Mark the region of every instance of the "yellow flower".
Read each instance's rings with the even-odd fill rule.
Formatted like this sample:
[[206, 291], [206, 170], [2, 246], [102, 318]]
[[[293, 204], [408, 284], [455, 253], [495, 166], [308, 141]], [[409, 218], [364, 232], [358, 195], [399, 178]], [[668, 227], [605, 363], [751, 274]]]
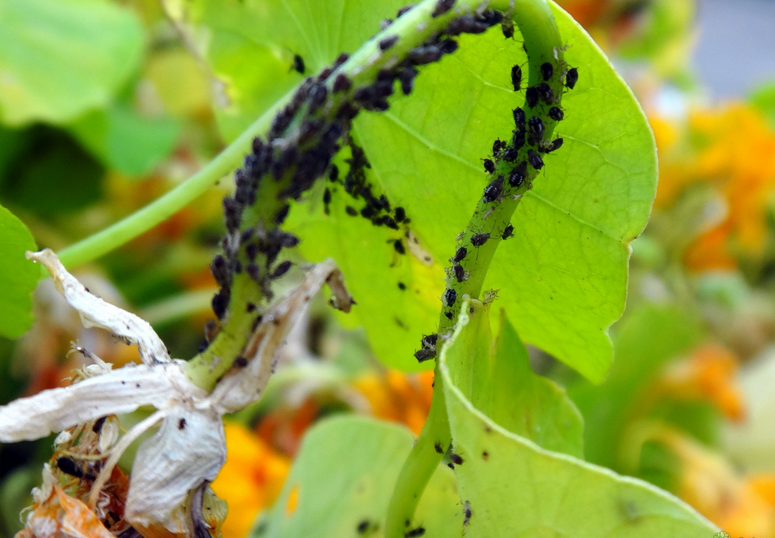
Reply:
[[432, 395], [433, 372], [429, 371], [415, 375], [408, 375], [393, 371], [370, 374], [357, 379], [354, 383], [355, 388], [361, 392], [370, 403], [374, 416], [382, 419], [401, 423], [405, 425], [417, 435], [421, 431], [426, 419], [430, 406]]
[[216, 494], [228, 504], [229, 512], [223, 526], [223, 535], [230, 538], [238, 538], [246, 536], [261, 509], [271, 504], [279, 494], [290, 467], [289, 459], [273, 450], [248, 428], [237, 423], [225, 422], [225, 429], [227, 448], [227, 459], [212, 487]]

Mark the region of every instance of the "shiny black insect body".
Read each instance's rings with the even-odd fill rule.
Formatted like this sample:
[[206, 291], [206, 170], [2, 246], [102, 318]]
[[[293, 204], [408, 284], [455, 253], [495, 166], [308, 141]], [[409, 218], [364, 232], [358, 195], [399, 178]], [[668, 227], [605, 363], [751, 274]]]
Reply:
[[514, 91], [520, 91], [521, 87], [522, 75], [522, 68], [518, 65], [514, 65], [511, 70], [511, 79]]
[[300, 55], [296, 54], [295, 56], [294, 54], [293, 65], [293, 69], [297, 71], [298, 73], [303, 74], [305, 73], [305, 64], [303, 59]]
[[435, 18], [449, 11], [453, 6], [456, 0], [438, 0], [435, 5], [432, 13], [432, 17]]
[[485, 244], [490, 237], [490, 233], [480, 233], [478, 234], [474, 234], [471, 238], [471, 244], [476, 247], [479, 247]]
[[540, 139], [543, 135], [545, 130], [544, 124], [540, 118], [536, 116], [532, 116], [528, 121], [528, 127], [531, 134]]
[[525, 142], [525, 134], [526, 134], [524, 129], [519, 129], [514, 131], [512, 140], [514, 148], [517, 151], [523, 147]]
[[457, 294], [454, 289], [449, 288], [445, 291], [444, 298], [445, 303], [447, 307], [451, 307], [456, 303]]
[[539, 95], [538, 90], [534, 87], [529, 87], [526, 91], [526, 102], [530, 108], [534, 108], [538, 104], [539, 100]]
[[532, 150], [528, 150], [528, 160], [531, 166], [536, 170], [540, 170], [544, 165], [543, 161], [539, 154]]
[[405, 248], [401, 240], [399, 239], [394, 241], [394, 248], [396, 252], [402, 255], [406, 254]]
[[494, 202], [500, 195], [502, 191], [503, 183], [503, 176], [499, 176], [491, 182], [484, 190], [483, 196], [485, 201], [488, 203]]
[[523, 109], [518, 107], [513, 110], [513, 116], [516, 128], [519, 129], [524, 130], [525, 127], [526, 115]]
[[508, 162], [512, 162], [516, 159], [518, 154], [516, 149], [515, 149], [511, 147], [507, 147], [503, 152], [502, 154], [503, 160], [504, 160]]
[[550, 118], [556, 121], [560, 121], [564, 119], [564, 114], [562, 110], [557, 107], [553, 107], [549, 110], [548, 114]]
[[467, 279], [466, 278], [465, 271], [461, 265], [457, 264], [453, 266], [453, 270], [457, 281], [462, 282]]
[[578, 80], [578, 72], [577, 68], [572, 68], [567, 72], [565, 81], [566, 85], [569, 89], [574, 89], [575, 86]]
[[381, 51], [385, 51], [391, 48], [398, 41], [398, 37], [399, 36], [395, 35], [382, 39], [378, 44]]
[[536, 90], [540, 98], [544, 103], [548, 104], [552, 104], [554, 100], [554, 94], [552, 88], [545, 81], [536, 86]]
[[460, 247], [456, 252], [455, 256], [454, 256], [452, 261], [457, 263], [461, 261], [466, 257], [467, 253], [467, 249], [464, 247]]
[[425, 529], [422, 527], [418, 527], [416, 528], [411, 530], [405, 533], [404, 536], [406, 538], [414, 538], [422, 536], [425, 534]]
[[547, 81], [552, 77], [553, 73], [553, 65], [549, 62], [544, 62], [540, 67], [541, 73], [544, 80]]
[[292, 262], [286, 260], [280, 263], [271, 274], [271, 279], [275, 279], [279, 278], [288, 272], [292, 264]]
[[489, 159], [484, 159], [483, 162], [484, 167], [486, 171], [487, 172], [491, 174], [495, 171], [495, 165], [493, 161]]
[[502, 235], [502, 239], [505, 240], [512, 236], [514, 228], [513, 225], [509, 224], [505, 229]]
[[463, 458], [459, 455], [451, 452], [450, 456], [450, 460], [456, 465], [462, 465], [464, 462]]
[[522, 161], [514, 167], [511, 171], [508, 178], [509, 185], [517, 188], [521, 186], [526, 178], [527, 174], [527, 161]]

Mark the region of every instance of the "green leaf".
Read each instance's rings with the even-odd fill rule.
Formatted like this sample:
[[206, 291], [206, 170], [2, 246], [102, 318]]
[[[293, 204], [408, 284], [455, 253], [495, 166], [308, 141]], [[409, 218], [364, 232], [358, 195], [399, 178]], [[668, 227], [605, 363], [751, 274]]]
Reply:
[[34, 251], [36, 247], [33, 237], [25, 225], [8, 210], [0, 205], [0, 283], [0, 337], [15, 338], [27, 331], [33, 320], [31, 294], [37, 283], [40, 274], [39, 269], [34, 263], [25, 259], [25, 252], [29, 250]]
[[472, 512], [465, 534], [467, 538], [502, 536], [515, 537], [566, 537], [667, 538], [710, 538], [717, 529], [682, 501], [642, 481], [619, 476], [607, 469], [589, 464], [567, 455], [549, 451], [499, 425], [473, 403], [469, 387], [455, 383], [461, 375], [450, 355], [469, 321], [467, 313], [462, 313], [453, 341], [443, 350], [440, 365], [455, 453], [462, 457], [464, 463], [455, 467], [461, 498], [468, 503]]
[[128, 105], [113, 105], [106, 109], [93, 111], [82, 116], [69, 125], [69, 129], [77, 139], [107, 166], [131, 176], [140, 176], [149, 171], [171, 152], [181, 129], [181, 124], [169, 118], [148, 119], [142, 117]]
[[[413, 437], [404, 427], [353, 416], [343, 416], [324, 421], [313, 428], [306, 435], [291, 472], [275, 505], [251, 535], [257, 538], [292, 538], [299, 537], [334, 538], [364, 536], [375, 538], [383, 536], [385, 514], [392, 489], [404, 459], [411, 449]], [[446, 467], [439, 467], [432, 479], [419, 507], [416, 518], [426, 530], [425, 537], [447, 538], [460, 535], [462, 521], [461, 510], [452, 473]], [[359, 535], [357, 528], [363, 522], [368, 522], [368, 530]], [[290, 495], [295, 495], [298, 503], [289, 502]]]
[[[312, 261], [332, 255], [340, 265], [357, 300], [356, 319], [363, 324], [377, 356], [386, 364], [406, 370], [420, 369], [413, 357], [421, 333], [433, 333], [437, 324], [444, 266], [453, 252], [456, 235], [463, 230], [487, 181], [480, 161], [490, 153], [493, 139], [509, 137], [514, 126], [510, 110], [525, 100], [509, 88], [510, 66], [527, 61], [518, 37], [506, 41], [497, 28], [481, 36], [462, 36], [460, 51], [424, 69], [410, 98], [395, 97], [387, 114], [363, 113], [355, 121], [353, 134], [372, 164], [367, 178], [396, 205], [404, 206], [411, 221], [409, 228], [433, 262], [427, 267], [422, 253], [397, 256], [391, 244], [403, 235], [345, 215], [344, 206], [362, 207], [339, 189], [330, 216], [322, 215], [319, 191], [306, 211], [295, 211], [291, 221], [302, 239], [301, 252]], [[625, 304], [629, 243], [644, 228], [656, 190], [656, 154], [652, 134], [637, 102], [589, 36], [564, 11], [554, 8], [560, 30], [569, 45], [565, 59], [580, 70], [579, 84], [562, 99], [567, 118], [555, 130], [566, 141], [562, 149], [546, 157], [546, 167], [514, 216], [515, 237], [500, 246], [485, 284], [500, 290], [499, 299], [524, 340], [556, 356], [597, 383], [605, 377], [613, 354], [607, 328], [620, 316]], [[277, 66], [290, 66], [292, 52], [302, 54], [309, 70], [318, 69], [344, 51], [350, 52], [377, 30], [379, 20], [393, 15], [402, 2], [385, 2], [377, 10], [371, 2], [279, 0], [243, 4], [196, 0], [200, 12], [219, 10], [215, 22], [206, 21], [213, 41], [220, 33], [275, 49]], [[225, 81], [233, 103], [226, 113], [250, 122], [256, 111], [240, 109], [238, 104], [285, 92], [293, 81], [275, 79], [266, 84], [238, 85], [249, 66], [212, 65], [216, 75]], [[257, 26], [268, 30], [256, 38]], [[409, 288], [401, 292], [399, 281]]]
[[139, 64], [143, 46], [142, 28], [135, 16], [127, 9], [106, 1], [96, 0], [0, 0], [0, 122], [15, 126], [37, 121], [61, 124], [69, 121], [89, 109], [106, 105], [114, 94]]
[[689, 350], [700, 341], [703, 334], [700, 321], [697, 316], [676, 307], [645, 304], [629, 313], [620, 326], [615, 339], [616, 361], [609, 378], [603, 386], [595, 386], [582, 381], [568, 388], [569, 394], [584, 416], [586, 457], [588, 461], [617, 470], [622, 470], [620, 444], [632, 403], [637, 400], [638, 393], [651, 381], [658, 370], [669, 360]]
[[454, 383], [468, 394], [473, 404], [500, 426], [534, 442], [543, 448], [583, 458], [583, 423], [580, 413], [566, 395], [564, 390], [550, 380], [537, 375], [532, 372], [527, 351], [502, 309], [499, 337], [493, 342], [489, 318], [489, 309], [477, 300], [463, 305], [466, 319], [452, 344], [445, 349], [447, 363], [451, 371]]

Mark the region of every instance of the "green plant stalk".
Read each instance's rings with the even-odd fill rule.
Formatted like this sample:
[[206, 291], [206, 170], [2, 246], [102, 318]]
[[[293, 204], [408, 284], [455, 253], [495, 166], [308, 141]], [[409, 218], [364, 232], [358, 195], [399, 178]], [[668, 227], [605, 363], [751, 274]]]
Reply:
[[[437, 0], [425, 0], [377, 34], [351, 55], [349, 59], [328, 77], [329, 100], [314, 117], [331, 121], [341, 103], [350, 98], [356, 88], [374, 83], [380, 70], [393, 68], [404, 60], [410, 51], [441, 32], [454, 19], [479, 7], [472, 0], [462, 1], [447, 13], [437, 17], [432, 16]], [[247, 303], [261, 304], [262, 290], [244, 273], [235, 275], [227, 319], [217, 337], [207, 349], [187, 363], [187, 373], [193, 382], [205, 390], [212, 390], [218, 379], [231, 368], [234, 360], [247, 343], [256, 314], [247, 311]], [[265, 229], [273, 228], [272, 218], [285, 203], [277, 195], [290, 185], [292, 172], [286, 174], [279, 182], [269, 177], [260, 179], [255, 204], [243, 216], [242, 228], [261, 223]], [[352, 82], [353, 90], [333, 95], [331, 87], [338, 73], [344, 73]], [[284, 137], [290, 143], [297, 141], [304, 111], [295, 118]], [[388, 50], [384, 52], [379, 49], [379, 41], [392, 36], [398, 36], [397, 42]]]
[[[467, 247], [468, 255], [460, 263], [469, 278], [459, 283], [451, 267], [447, 272], [447, 289], [456, 290], [456, 301], [452, 307], [442, 309], [437, 347], [438, 350], [451, 334], [459, 314], [464, 295], [479, 299], [488, 269], [505, 230], [522, 198], [538, 174], [529, 166], [530, 174], [523, 185], [515, 189], [505, 185], [502, 200], [489, 204], [481, 197], [466, 229], [460, 236], [456, 248]], [[428, 418], [400, 473], [388, 509], [385, 538], [402, 538], [411, 528], [417, 506], [428, 483], [441, 461], [444, 452], [452, 446], [452, 442], [444, 395], [443, 378], [439, 373], [437, 364], [432, 402]], [[563, 45], [559, 31], [546, 0], [495, 0], [488, 5], [511, 15], [522, 34], [529, 61], [529, 87], [544, 81], [539, 68], [545, 62], [551, 62], [556, 73], [548, 82], [557, 97], [556, 107], [562, 95]], [[523, 105], [524, 110], [541, 118], [546, 128], [545, 138], [550, 136], [556, 123], [547, 116], [547, 107], [529, 108]], [[514, 163], [498, 161], [493, 178], [503, 174], [506, 179]], [[490, 232], [490, 239], [478, 248], [471, 244], [472, 235]], [[527, 147], [522, 147], [515, 163], [526, 159]], [[478, 6], [478, 1], [470, 1], [472, 7]]]

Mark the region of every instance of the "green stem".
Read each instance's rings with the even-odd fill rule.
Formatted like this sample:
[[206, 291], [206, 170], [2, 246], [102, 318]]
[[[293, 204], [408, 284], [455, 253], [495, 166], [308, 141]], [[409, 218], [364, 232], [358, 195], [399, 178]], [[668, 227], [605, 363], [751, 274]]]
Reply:
[[[452, 307], [442, 309], [437, 346], [439, 350], [453, 330], [465, 294], [475, 299], [480, 296], [486, 275], [502, 236], [523, 196], [538, 174], [529, 166], [529, 176], [520, 188], [509, 188], [507, 183], [502, 198], [495, 202], [487, 202], [481, 198], [455, 249], [465, 247], [469, 253], [460, 263], [468, 277], [459, 283], [451, 267], [447, 272], [447, 289], [455, 290], [456, 300]], [[424, 427], [403, 467], [393, 492], [387, 515], [385, 538], [401, 538], [411, 529], [415, 511], [424, 490], [443, 457], [435, 446], [438, 442], [445, 451], [452, 442], [445, 402], [443, 382], [441, 375], [436, 375], [431, 410]], [[539, 68], [546, 61], [553, 65], [555, 73], [548, 82], [557, 97], [557, 107], [562, 94], [562, 72], [565, 67], [562, 59], [563, 43], [550, 8], [545, 0], [493, 0], [488, 6], [511, 14], [522, 34], [529, 61], [529, 87], [544, 81]], [[532, 114], [540, 117], [546, 128], [545, 138], [550, 136], [556, 123], [547, 116], [547, 108], [542, 106], [532, 109], [522, 106], [529, 118]], [[514, 164], [496, 160], [496, 170], [492, 177], [503, 175], [507, 178]], [[490, 232], [490, 238], [481, 246], [474, 246], [471, 241], [473, 235]], [[457, 7], [467, 3], [472, 8], [479, 7], [479, 0], [458, 0]], [[519, 152], [517, 163], [527, 159], [527, 144]]]
[[57, 255], [64, 265], [69, 268], [94, 260], [136, 238], [172, 216], [205, 192], [220, 179], [236, 168], [249, 150], [252, 140], [255, 136], [268, 130], [274, 115], [290, 98], [293, 92], [289, 92], [245, 130], [239, 137], [230, 144], [214, 159], [201, 170], [153, 202], [101, 231], [83, 240], [60, 251]]

